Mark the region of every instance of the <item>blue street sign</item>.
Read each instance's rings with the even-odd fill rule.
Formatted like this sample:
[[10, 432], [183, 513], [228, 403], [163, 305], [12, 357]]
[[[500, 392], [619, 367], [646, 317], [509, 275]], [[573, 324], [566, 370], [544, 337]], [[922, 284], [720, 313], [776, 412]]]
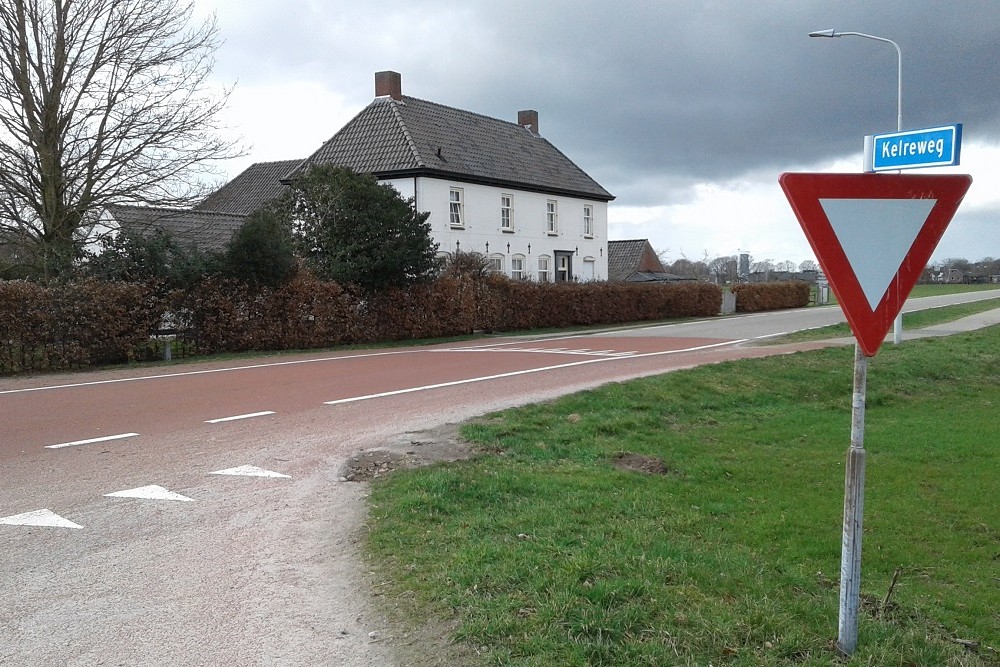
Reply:
[[959, 164], [962, 132], [962, 124], [869, 136], [865, 136], [865, 156], [864, 163], [866, 172], [874, 172], [929, 167], [951, 166]]

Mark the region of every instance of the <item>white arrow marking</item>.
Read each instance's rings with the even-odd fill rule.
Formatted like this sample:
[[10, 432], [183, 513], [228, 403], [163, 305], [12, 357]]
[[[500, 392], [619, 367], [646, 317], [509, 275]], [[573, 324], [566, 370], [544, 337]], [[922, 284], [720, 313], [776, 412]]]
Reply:
[[277, 478], [290, 478], [290, 476], [272, 471], [249, 465], [245, 465], [227, 469], [212, 472], [208, 474], [221, 475], [246, 476]]
[[53, 527], [82, 529], [82, 526], [64, 518], [47, 509], [42, 509], [16, 515], [0, 518], [0, 524], [30, 526]]
[[206, 420], [206, 423], [214, 424], [252, 418], [261, 416], [274, 415], [275, 411], [262, 411], [260, 412], [252, 413], [216, 419]]
[[57, 449], [67, 447], [91, 444], [110, 441], [129, 438], [138, 436], [138, 433], [126, 433], [123, 434], [101, 437], [64, 443], [60, 444], [46, 446], [45, 448]]
[[193, 499], [177, 493], [168, 490], [161, 486], [155, 485], [146, 486], [107, 494], [103, 494], [107, 497], [138, 498], [140, 499], [161, 500], [193, 502]]
[[820, 203], [874, 313], [925, 223], [937, 200], [933, 199], [819, 199]]

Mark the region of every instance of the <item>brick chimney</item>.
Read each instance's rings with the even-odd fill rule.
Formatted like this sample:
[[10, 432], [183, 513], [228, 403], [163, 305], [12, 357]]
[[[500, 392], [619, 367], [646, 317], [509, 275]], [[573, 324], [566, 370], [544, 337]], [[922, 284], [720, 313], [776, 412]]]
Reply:
[[518, 124], [527, 129], [535, 136], [539, 136], [539, 129], [538, 112], [534, 110], [522, 110], [518, 112]]
[[383, 71], [375, 73], [375, 97], [383, 97], [387, 96], [398, 101], [402, 99], [401, 86], [401, 75], [393, 71]]

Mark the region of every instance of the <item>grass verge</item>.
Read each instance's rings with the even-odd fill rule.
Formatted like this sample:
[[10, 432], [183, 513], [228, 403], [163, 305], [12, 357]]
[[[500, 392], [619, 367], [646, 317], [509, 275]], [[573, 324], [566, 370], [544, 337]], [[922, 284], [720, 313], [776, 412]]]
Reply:
[[[919, 329], [945, 323], [990, 310], [1000, 308], [1000, 299], [988, 299], [986, 300], [928, 309], [903, 314], [903, 331]], [[772, 345], [847, 337], [851, 337], [852, 333], [848, 324], [843, 323], [835, 325], [801, 331], [767, 340], [765, 344]]]
[[[1000, 398], [1000, 327], [980, 332], [883, 349], [870, 367], [867, 419], [868, 469], [862, 590], [864, 605], [858, 649], [849, 661], [835, 653], [844, 457], [849, 443], [852, 349], [843, 348], [710, 366], [607, 387], [489, 416], [463, 431], [487, 453], [470, 461], [396, 473], [373, 485], [368, 551], [391, 596], [412, 601], [415, 617], [449, 618], [459, 639], [481, 652], [481, 665], [1000, 665], [1000, 515], [992, 508], [1000, 469], [994, 418]], [[619, 468], [624, 452], [663, 464], [652, 473]], [[895, 572], [898, 583], [886, 599]]]

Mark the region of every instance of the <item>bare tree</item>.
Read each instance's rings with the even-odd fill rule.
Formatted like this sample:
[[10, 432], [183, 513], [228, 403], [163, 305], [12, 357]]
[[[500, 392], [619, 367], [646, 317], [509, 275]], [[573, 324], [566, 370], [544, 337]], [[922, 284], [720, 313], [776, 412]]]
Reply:
[[799, 271], [803, 272], [812, 271], [818, 271], [820, 266], [812, 259], [802, 260], [798, 266]]
[[719, 256], [712, 259], [708, 262], [708, 266], [712, 274], [715, 278], [716, 283], [721, 284], [731, 284], [736, 282], [738, 278], [738, 259], [736, 255]]
[[219, 38], [215, 19], [192, 25], [192, 3], [178, 0], [3, 0], [0, 4], [0, 245], [7, 245], [6, 253], [48, 279], [66, 271], [108, 204], [186, 205], [203, 195], [202, 177], [208, 172], [207, 161], [232, 158], [237, 152], [232, 141], [221, 138], [219, 117], [229, 91], [212, 92], [207, 84]]

